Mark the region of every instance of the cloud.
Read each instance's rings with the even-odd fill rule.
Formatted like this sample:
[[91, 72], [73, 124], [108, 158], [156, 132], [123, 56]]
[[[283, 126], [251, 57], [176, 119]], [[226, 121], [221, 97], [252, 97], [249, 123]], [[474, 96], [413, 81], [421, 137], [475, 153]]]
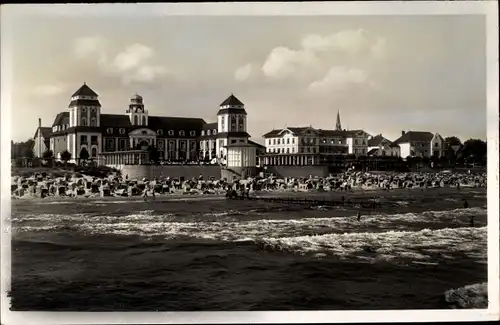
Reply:
[[33, 92], [36, 96], [54, 96], [62, 93], [66, 90], [64, 86], [60, 85], [41, 85], [37, 87], [36, 87]]
[[336, 66], [331, 68], [323, 79], [312, 82], [309, 86], [309, 90], [315, 93], [328, 93], [347, 90], [351, 87], [363, 86], [367, 88], [372, 88], [377, 87], [375, 83], [369, 79], [366, 72], [357, 68], [351, 68], [343, 66]]
[[345, 30], [329, 35], [308, 34], [303, 37], [300, 42], [300, 48], [294, 50], [290, 48], [281, 46], [275, 48], [270, 52], [262, 66], [262, 71], [266, 77], [273, 79], [281, 79], [294, 76], [302, 78], [312, 78], [316, 79], [320, 73], [332, 65], [336, 65], [347, 58], [362, 57], [367, 60], [384, 57], [386, 42], [384, 38], [374, 36], [362, 29], [356, 30]]
[[133, 82], [140, 83], [151, 83], [170, 72], [167, 68], [154, 62], [156, 58], [156, 54], [153, 49], [143, 44], [137, 43], [128, 46], [120, 51], [113, 51], [111, 44], [102, 37], [83, 37], [75, 41], [74, 47], [74, 51], [77, 57], [81, 59], [89, 58], [96, 61], [100, 69], [104, 73], [119, 76], [124, 84], [129, 84]]
[[243, 81], [247, 80], [250, 76], [252, 72], [253, 67], [252, 66], [250, 63], [243, 66], [242, 66], [235, 71], [234, 78], [238, 81]]

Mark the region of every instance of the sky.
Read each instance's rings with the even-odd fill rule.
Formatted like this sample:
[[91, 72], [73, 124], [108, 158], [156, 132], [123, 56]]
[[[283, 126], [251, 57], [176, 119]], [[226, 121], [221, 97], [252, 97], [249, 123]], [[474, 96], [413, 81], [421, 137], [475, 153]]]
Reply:
[[403, 130], [439, 132], [443, 136], [458, 136], [462, 141], [472, 138], [486, 139], [486, 52], [485, 19], [480, 15], [351, 16], [161, 16], [144, 13], [140, 15], [77, 15], [79, 9], [75, 5], [71, 14], [50, 15], [40, 10], [13, 10], [2, 16], [2, 53], [8, 44], [12, 74], [8, 81], [11, 85], [12, 139], [23, 142], [34, 135], [40, 117], [44, 126], [51, 126], [57, 113], [67, 110], [71, 95], [85, 82], [99, 95], [103, 113], [119, 114], [124, 113], [132, 96], [137, 93], [143, 96], [150, 116], [182, 116], [203, 118], [207, 122], [215, 122], [219, 104], [232, 93], [246, 104], [248, 128], [253, 140], [262, 143], [262, 135], [274, 128], [289, 126], [310, 126], [333, 130], [339, 110], [343, 128], [365, 130], [372, 135], [381, 134], [391, 140], [396, 140]]

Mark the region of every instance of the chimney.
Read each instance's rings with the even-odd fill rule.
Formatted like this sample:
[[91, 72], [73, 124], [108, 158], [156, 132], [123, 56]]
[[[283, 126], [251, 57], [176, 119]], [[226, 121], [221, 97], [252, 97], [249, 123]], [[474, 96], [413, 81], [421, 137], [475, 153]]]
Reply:
[[42, 125], [42, 119], [40, 118], [38, 119], [39, 125], [40, 128]]
[[405, 131], [403, 130], [402, 132], [402, 136], [404, 136], [405, 135]]

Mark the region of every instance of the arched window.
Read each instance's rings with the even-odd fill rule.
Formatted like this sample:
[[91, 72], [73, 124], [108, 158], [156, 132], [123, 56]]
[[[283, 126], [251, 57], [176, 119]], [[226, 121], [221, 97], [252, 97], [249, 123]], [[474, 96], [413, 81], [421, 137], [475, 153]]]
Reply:
[[121, 133], [119, 134], [125, 134], [125, 129], [124, 128], [120, 128], [119, 132]]
[[185, 136], [185, 132], [182, 130], [180, 131], [179, 132], [180, 137], [181, 136]]
[[192, 136], [196, 136], [196, 131], [190, 131], [190, 135]]
[[91, 155], [92, 157], [96, 157], [97, 155], [97, 148], [93, 147], [91, 150]]
[[134, 116], [134, 125], [138, 125], [138, 116]]
[[215, 129], [214, 128], [212, 132], [214, 136], [215, 135], [217, 134], [217, 130]]
[[82, 110], [83, 113], [87, 112], [86, 111], [86, 107], [83, 107]]
[[84, 117], [82, 117], [81, 122], [82, 127], [83, 126], [87, 126], [87, 119]]
[[163, 130], [159, 129], [157, 131], [158, 136], [159, 135], [163, 135]]
[[112, 134], [113, 133], [113, 129], [111, 128], [107, 128], [107, 132], [108, 134]]
[[144, 130], [140, 133], [143, 135], [147, 135], [147, 131]]
[[243, 116], [240, 116], [238, 119], [238, 127], [239, 131], [244, 131], [244, 120]]
[[231, 118], [231, 127], [230, 131], [235, 131], [236, 129], [236, 118], [237, 117], [233, 116]]
[[203, 135], [204, 137], [205, 133], [202, 129], [201, 134], [202, 137]]
[[173, 130], [169, 130], [168, 133], [169, 136], [173, 136], [174, 135], [174, 131]]
[[96, 119], [95, 117], [92, 117], [90, 121], [90, 126], [94, 127], [97, 126]]
[[211, 133], [210, 130], [207, 130], [207, 134], [208, 136], [212, 134]]

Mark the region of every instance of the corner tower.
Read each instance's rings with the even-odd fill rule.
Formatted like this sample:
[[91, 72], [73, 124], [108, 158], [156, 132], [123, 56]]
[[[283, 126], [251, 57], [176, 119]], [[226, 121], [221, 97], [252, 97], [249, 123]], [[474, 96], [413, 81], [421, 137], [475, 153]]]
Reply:
[[72, 95], [70, 104], [68, 105], [70, 115], [69, 118], [69, 126], [72, 127], [82, 126], [87, 127], [100, 127], [100, 121], [101, 105], [98, 99], [98, 94], [95, 92], [85, 83]]
[[235, 96], [232, 94], [219, 105], [219, 110], [217, 115], [218, 125], [218, 131], [216, 147], [216, 153], [218, 158], [226, 159], [227, 149], [224, 147], [230, 144], [241, 143], [248, 143], [248, 139], [250, 136], [247, 132], [247, 115], [244, 104]]
[[148, 126], [148, 112], [145, 108], [142, 96], [137, 94], [130, 99], [129, 107], [126, 112], [129, 117], [131, 124], [135, 126]]

